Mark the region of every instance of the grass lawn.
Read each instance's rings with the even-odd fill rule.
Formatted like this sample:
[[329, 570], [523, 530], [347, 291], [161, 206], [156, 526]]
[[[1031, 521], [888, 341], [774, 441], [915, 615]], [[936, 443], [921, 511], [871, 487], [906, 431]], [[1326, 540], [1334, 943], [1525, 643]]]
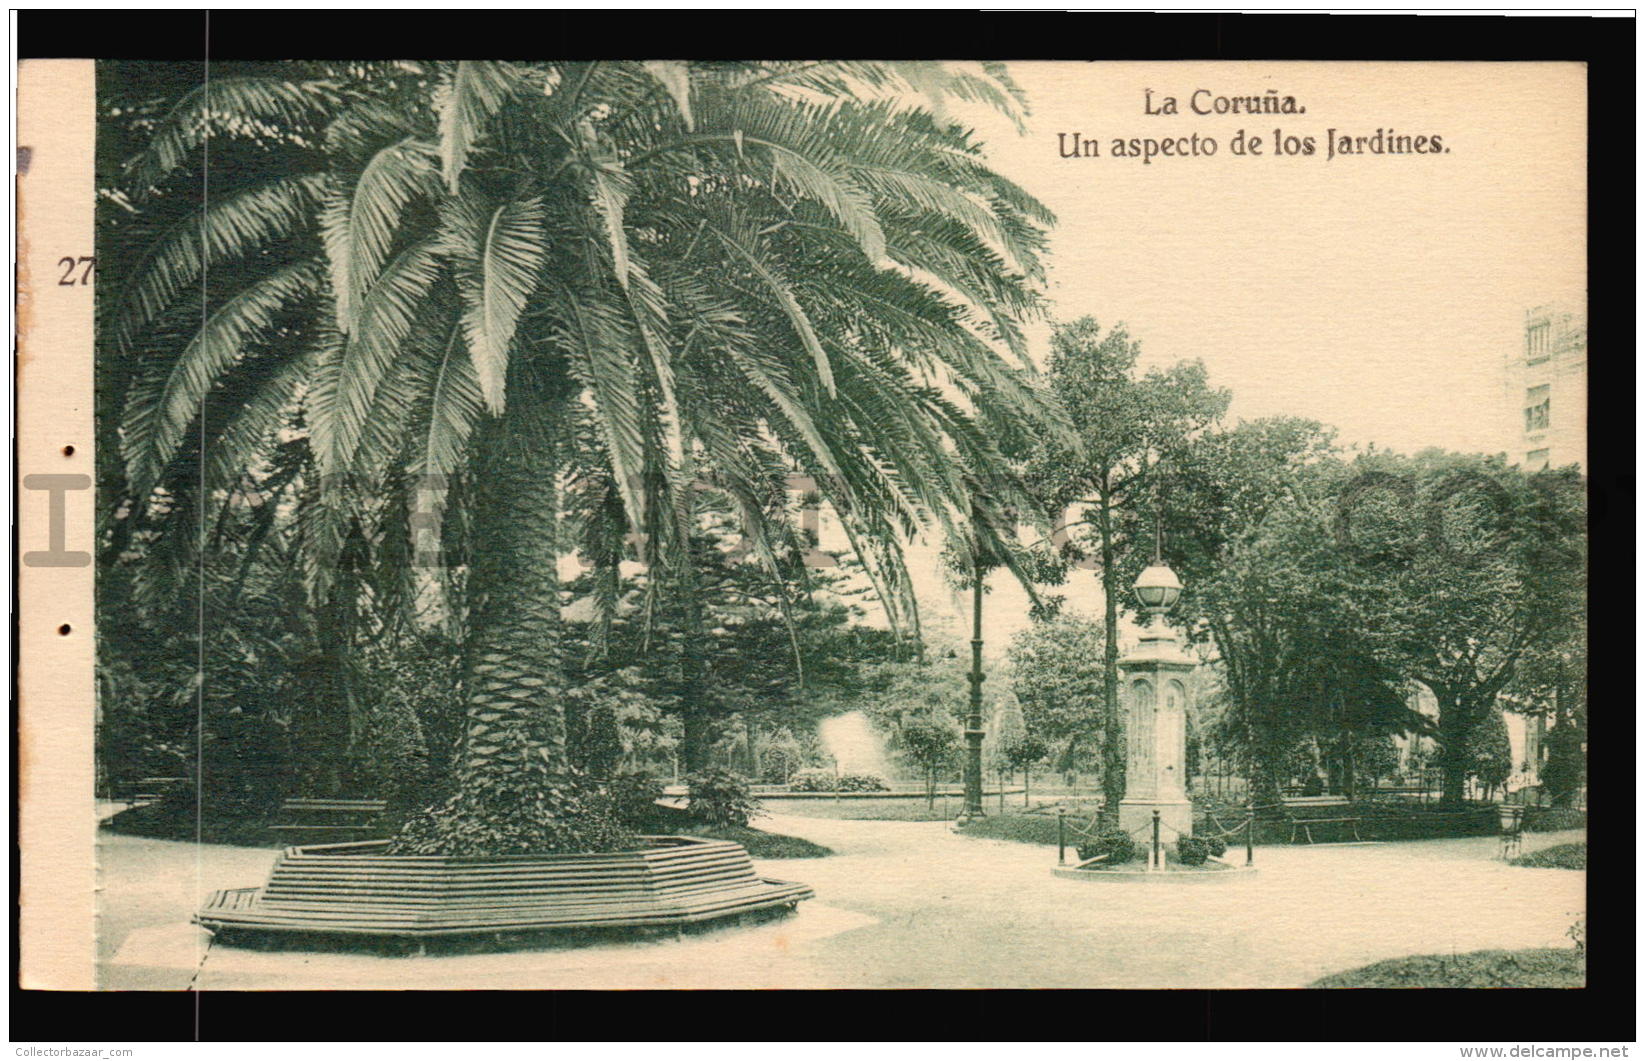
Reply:
[[792, 799], [762, 798], [763, 807], [770, 813], [790, 816], [854, 820], [945, 821], [956, 818], [964, 803], [959, 796], [944, 797], [939, 795], [929, 809], [924, 798], [910, 799]]
[[816, 858], [834, 854], [831, 849], [804, 839], [745, 826], [706, 826], [694, 825], [679, 831], [702, 837], [734, 841], [747, 849], [752, 857], [764, 859]]
[[[177, 793], [153, 802], [123, 810], [103, 823], [103, 828], [115, 833], [157, 839], [194, 841], [197, 837], [203, 843], [248, 847], [277, 848], [287, 843], [269, 830], [270, 819], [263, 816], [240, 818], [212, 814], [210, 807], [196, 809], [191, 793]], [[197, 820], [198, 811], [204, 812]]]
[[1573, 947], [1518, 950], [1488, 950], [1456, 955], [1420, 955], [1388, 960], [1322, 978], [1308, 985], [1315, 988], [1580, 988], [1585, 986], [1585, 963], [1583, 953]]
[[1515, 858], [1510, 864], [1516, 866], [1534, 868], [1548, 868], [1586, 870], [1586, 842], [1575, 842], [1556, 845]]
[[[802, 839], [748, 827], [709, 827], [690, 821], [681, 810], [659, 805], [653, 819], [643, 824], [640, 831], [663, 834], [687, 834], [733, 841], [742, 844], [754, 858], [772, 859], [821, 857], [834, 853], [829, 849]], [[194, 805], [177, 797], [123, 811], [105, 823], [105, 828], [120, 834], [172, 840], [195, 840]], [[208, 818], [202, 824], [201, 840], [206, 843], [251, 847], [280, 848], [291, 842], [270, 832], [267, 820], [219, 820]]]
[[691, 821], [681, 808], [658, 805], [654, 817], [641, 827], [644, 832], [673, 835], [689, 835], [734, 841], [744, 846], [752, 857], [763, 859], [816, 858], [834, 854], [831, 849], [800, 838], [766, 831], [748, 826], [710, 826]]
[[[969, 823], [958, 830], [963, 835], [1033, 844], [1050, 845], [1054, 846], [1057, 842], [1057, 820], [1054, 815], [1034, 814], [1007, 814], [992, 816]], [[1079, 837], [1070, 827], [1066, 837], [1071, 846]], [[1088, 819], [1070, 822], [1073, 825], [1084, 826]]]

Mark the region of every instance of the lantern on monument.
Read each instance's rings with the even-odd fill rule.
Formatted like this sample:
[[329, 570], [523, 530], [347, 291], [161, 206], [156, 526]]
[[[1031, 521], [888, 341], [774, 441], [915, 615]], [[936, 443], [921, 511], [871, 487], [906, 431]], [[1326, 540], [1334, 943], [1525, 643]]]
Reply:
[[1177, 602], [1183, 587], [1176, 574], [1158, 558], [1144, 570], [1133, 584], [1133, 590], [1142, 607], [1147, 610], [1156, 621], [1162, 621], [1164, 615]]

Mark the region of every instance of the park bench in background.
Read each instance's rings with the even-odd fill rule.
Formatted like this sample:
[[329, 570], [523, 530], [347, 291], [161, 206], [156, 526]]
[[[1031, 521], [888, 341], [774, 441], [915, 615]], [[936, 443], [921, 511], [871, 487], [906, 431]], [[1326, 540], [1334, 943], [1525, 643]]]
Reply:
[[299, 843], [339, 842], [379, 838], [384, 831], [381, 821], [387, 801], [380, 799], [291, 798], [282, 803], [278, 823], [270, 827], [277, 834]]
[[1313, 818], [1299, 818], [1294, 817], [1290, 819], [1291, 831], [1290, 842], [1295, 843], [1299, 828], [1309, 844], [1313, 844], [1312, 827], [1323, 825], [1347, 825], [1351, 828], [1355, 842], [1362, 842], [1358, 828], [1361, 818], [1357, 817]]
[[150, 777], [122, 783], [118, 786], [113, 794], [115, 800], [126, 803], [143, 803], [154, 802], [162, 799], [176, 788], [186, 783], [187, 779], [176, 777]]

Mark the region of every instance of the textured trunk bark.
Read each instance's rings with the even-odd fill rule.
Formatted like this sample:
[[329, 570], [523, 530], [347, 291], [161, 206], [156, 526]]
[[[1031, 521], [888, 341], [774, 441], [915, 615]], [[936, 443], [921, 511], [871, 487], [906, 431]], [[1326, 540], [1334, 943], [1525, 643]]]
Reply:
[[467, 695], [458, 779], [459, 787], [497, 765], [540, 755], [555, 774], [567, 771], [558, 563], [558, 505], [556, 463], [547, 446], [527, 443], [538, 435], [513, 408], [495, 433], [477, 499], [476, 524], [478, 546], [472, 585], [479, 606], [473, 622], [465, 674]]
[[1439, 725], [1439, 758], [1444, 777], [1442, 801], [1446, 803], [1459, 804], [1465, 801], [1465, 789], [1468, 772], [1468, 740], [1472, 727], [1468, 717], [1467, 706], [1458, 694], [1439, 695], [1440, 718]]
[[683, 723], [682, 758], [685, 771], [689, 774], [707, 769], [712, 765], [713, 725], [701, 704], [687, 703]]
[[1267, 817], [1279, 816], [1284, 808], [1282, 786], [1286, 771], [1285, 757], [1275, 750], [1283, 747], [1283, 740], [1281, 736], [1258, 727], [1252, 735], [1250, 788], [1252, 804], [1262, 809], [1259, 815]]
[[1102, 749], [1104, 807], [1103, 816], [1107, 824], [1114, 825], [1118, 820], [1118, 809], [1126, 788], [1125, 765], [1126, 756], [1125, 735], [1119, 707], [1118, 686], [1118, 584], [1114, 553], [1110, 503], [1106, 488], [1100, 496], [1099, 520], [1105, 632], [1103, 674]]
[[688, 773], [711, 768], [713, 745], [718, 735], [714, 714], [708, 701], [703, 661], [692, 649], [705, 627], [694, 567], [687, 565], [673, 576], [671, 591], [678, 596], [685, 617], [686, 638], [680, 662], [682, 683], [681, 700], [684, 727], [682, 753], [685, 767]]

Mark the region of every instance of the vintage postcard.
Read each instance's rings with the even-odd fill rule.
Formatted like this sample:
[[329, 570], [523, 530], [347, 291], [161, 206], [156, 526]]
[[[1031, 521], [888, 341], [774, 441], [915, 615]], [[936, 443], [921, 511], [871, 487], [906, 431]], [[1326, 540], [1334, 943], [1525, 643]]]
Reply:
[[25, 987], [157, 991], [314, 989], [1585, 987], [1587, 921], [1588, 71], [1581, 62], [564, 61], [544, 60], [23, 60], [17, 74], [21, 982]]

